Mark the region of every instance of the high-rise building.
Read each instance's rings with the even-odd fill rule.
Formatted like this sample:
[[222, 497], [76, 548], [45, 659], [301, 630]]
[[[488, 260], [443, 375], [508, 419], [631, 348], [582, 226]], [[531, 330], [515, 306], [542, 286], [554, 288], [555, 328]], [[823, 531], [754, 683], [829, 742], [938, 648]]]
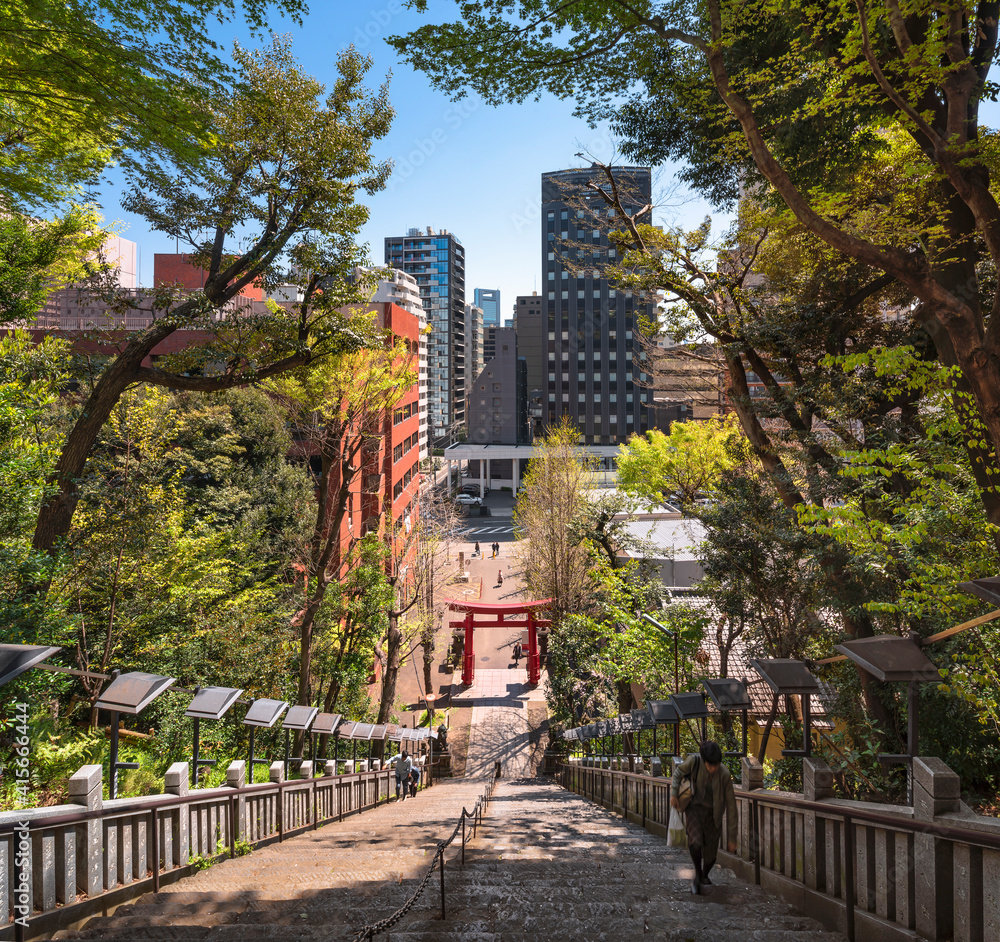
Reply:
[[[649, 377], [646, 371], [646, 353], [642, 350], [637, 331], [637, 317], [652, 317], [652, 304], [619, 287], [604, 275], [605, 269], [619, 260], [607, 234], [615, 227], [613, 211], [586, 183], [607, 184], [603, 169], [596, 166], [542, 174], [541, 248], [544, 283], [547, 358], [545, 412], [547, 426], [557, 425], [565, 416], [578, 427], [582, 444], [611, 445], [623, 442], [632, 434], [649, 428]], [[651, 203], [651, 171], [641, 167], [614, 167], [614, 172], [626, 211], [634, 214]], [[639, 221], [650, 222], [648, 213]]]
[[517, 296], [514, 307], [514, 325], [517, 337], [518, 354], [525, 360], [529, 419], [533, 435], [540, 435], [545, 417], [547, 398], [546, 373], [547, 353], [544, 298], [535, 292], [531, 295]]
[[470, 382], [476, 377], [482, 369], [484, 364], [484, 335], [483, 312], [476, 304], [467, 304], [465, 308], [466, 318], [466, 354], [467, 376]]
[[483, 311], [484, 327], [500, 325], [500, 289], [491, 289], [475, 288], [474, 293], [474, 304]]
[[465, 424], [466, 371], [465, 328], [465, 263], [464, 248], [458, 239], [446, 230], [436, 232], [429, 226], [425, 229], [408, 229], [406, 236], [385, 238], [385, 263], [415, 277], [430, 329], [427, 353], [430, 433], [436, 445], [443, 446], [455, 441]]

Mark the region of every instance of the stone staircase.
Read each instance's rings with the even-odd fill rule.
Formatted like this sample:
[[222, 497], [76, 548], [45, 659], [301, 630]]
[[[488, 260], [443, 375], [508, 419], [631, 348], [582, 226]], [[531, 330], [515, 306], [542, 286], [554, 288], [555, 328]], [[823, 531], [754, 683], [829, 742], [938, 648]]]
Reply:
[[350, 938], [358, 928], [391, 914], [408, 898], [431, 862], [438, 841], [451, 833], [464, 805], [471, 811], [485, 784], [471, 779], [443, 780], [403, 802], [394, 802], [255, 851], [246, 857], [220, 862], [194, 875], [118, 908], [112, 915], [91, 920], [83, 930], [57, 932], [55, 939], [138, 940], [298, 940]]
[[425, 894], [415, 909], [384, 938], [393, 942], [431, 942], [438, 939], [459, 942], [543, 942], [651, 940], [687, 942], [843, 942], [843, 936], [833, 933], [752, 885], [738, 880], [728, 871], [713, 869], [713, 885], [697, 898], [690, 894], [691, 867], [687, 852], [670, 848], [665, 841], [544, 779], [524, 779], [499, 785], [477, 841], [467, 848], [465, 868], [447, 867], [447, 920], [441, 921], [439, 893]]
[[[844, 942], [841, 937], [724, 870], [713, 870], [714, 885], [698, 898], [689, 894], [690, 866], [686, 853], [545, 779], [502, 780], [477, 838], [467, 846], [465, 867], [460, 867], [458, 842], [448, 852], [446, 867], [446, 921], [440, 918], [439, 882], [436, 872], [418, 903], [393, 929], [379, 937], [387, 942], [539, 942], [661, 939], [675, 942]], [[233, 940], [289, 942], [352, 939], [360, 927], [390, 915], [411, 895], [432, 860], [437, 840], [450, 833], [464, 803], [471, 811], [483, 782], [459, 779], [446, 781], [412, 799], [262, 849], [245, 858], [222, 863], [91, 923], [81, 932], [57, 934], [57, 938], [117, 940]]]
[[390, 804], [221, 863], [88, 923], [82, 931], [58, 933], [54, 938], [98, 940], [205, 940], [209, 942], [336, 942], [353, 939], [361, 928], [393, 914], [414, 893], [434, 857], [438, 841], [450, 835], [464, 807], [471, 811], [498, 759], [505, 770], [477, 838], [467, 846], [465, 867], [460, 866], [460, 845], [454, 843], [446, 855], [446, 919], [441, 920], [439, 880], [436, 872], [419, 901], [382, 939], [388, 942], [555, 942], [656, 939], [671, 942], [843, 942], [843, 938], [724, 870], [713, 870], [713, 884], [702, 897], [690, 895], [691, 864], [685, 852], [547, 780], [532, 777], [531, 733], [527, 712], [528, 693], [508, 671], [494, 671], [496, 684], [474, 696], [468, 763], [470, 778], [444, 780], [410, 800]]

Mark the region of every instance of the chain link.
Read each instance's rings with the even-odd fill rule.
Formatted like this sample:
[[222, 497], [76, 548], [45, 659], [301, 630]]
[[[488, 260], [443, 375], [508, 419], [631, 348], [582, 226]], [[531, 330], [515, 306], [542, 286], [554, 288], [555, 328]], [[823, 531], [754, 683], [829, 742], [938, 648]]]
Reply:
[[365, 926], [352, 938], [352, 942], [367, 942], [391, 928], [405, 916], [420, 897], [425, 889], [446, 848], [454, 841], [460, 830], [463, 820], [477, 817], [481, 809], [489, 805], [495, 786], [499, 770], [495, 770], [483, 793], [477, 800], [472, 812], [468, 812], [464, 806], [458, 821], [451, 835], [447, 840], [437, 842], [437, 850], [429, 867], [415, 892], [403, 905], [391, 915], [376, 923]]

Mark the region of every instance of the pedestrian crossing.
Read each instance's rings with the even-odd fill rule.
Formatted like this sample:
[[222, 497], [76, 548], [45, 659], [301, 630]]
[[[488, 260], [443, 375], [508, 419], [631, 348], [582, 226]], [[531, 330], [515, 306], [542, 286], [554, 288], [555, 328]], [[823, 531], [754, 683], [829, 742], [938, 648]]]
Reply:
[[505, 526], [483, 526], [462, 530], [463, 535], [477, 535], [500, 534], [513, 534], [514, 529], [512, 525]]

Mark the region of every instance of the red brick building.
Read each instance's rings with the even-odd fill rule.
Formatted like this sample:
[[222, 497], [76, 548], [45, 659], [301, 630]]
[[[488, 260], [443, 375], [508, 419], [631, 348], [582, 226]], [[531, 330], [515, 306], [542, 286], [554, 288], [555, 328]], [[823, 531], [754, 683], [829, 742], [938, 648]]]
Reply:
[[[197, 267], [190, 262], [190, 255], [183, 253], [178, 254], [154, 253], [154, 283], [155, 287], [177, 285], [183, 294], [190, 293], [203, 289], [207, 274], [204, 269]], [[264, 301], [263, 289], [256, 285], [249, 285], [240, 291], [239, 296], [256, 301]]]
[[[392, 411], [386, 410], [378, 422], [382, 431], [376, 448], [370, 442], [362, 451], [362, 471], [352, 479], [347, 512], [341, 528], [340, 543], [342, 560], [346, 560], [353, 541], [370, 532], [382, 532], [392, 550], [392, 566], [407, 566], [413, 551], [407, 549], [408, 538], [417, 521], [420, 480], [420, 451], [419, 386], [415, 378]], [[389, 330], [396, 342], [404, 341], [411, 372], [417, 377], [420, 331], [418, 317], [391, 303], [372, 303], [365, 310], [377, 312], [379, 324]], [[340, 486], [338, 474], [330, 483], [331, 487]]]

